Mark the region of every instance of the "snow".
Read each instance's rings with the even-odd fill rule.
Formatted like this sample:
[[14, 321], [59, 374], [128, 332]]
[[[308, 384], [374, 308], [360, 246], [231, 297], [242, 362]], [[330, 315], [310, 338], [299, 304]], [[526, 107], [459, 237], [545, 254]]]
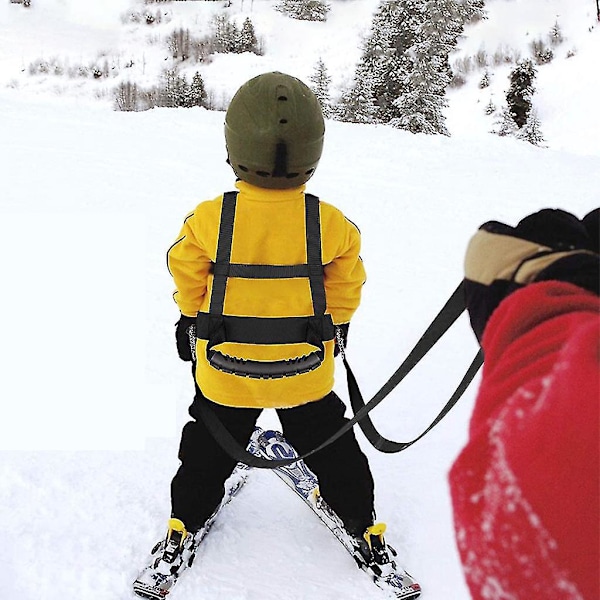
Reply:
[[[114, 113], [98, 83], [30, 77], [20, 69], [41, 55], [65, 57], [74, 63], [118, 48], [121, 62], [144, 53], [139, 32], [118, 18], [130, 3], [105, 0], [106, 12], [68, 0], [35, 1], [31, 9], [0, 3], [0, 251], [4, 259], [0, 346], [5, 366], [0, 383], [5, 418], [0, 421], [0, 589], [5, 600], [130, 600], [130, 585], [151, 547], [164, 534], [169, 508], [169, 482], [177, 467], [177, 446], [193, 391], [188, 366], [177, 359], [172, 328], [177, 316], [164, 257], [186, 213], [201, 201], [233, 187], [233, 176], [225, 162], [222, 113], [196, 109], [157, 109], [143, 113]], [[593, 103], [600, 86], [591, 66], [600, 44], [588, 3], [556, 2], [539, 23], [539, 34], [547, 32], [554, 9], [572, 17], [568, 47], [577, 46], [577, 55], [539, 68], [539, 110], [549, 149], [487, 134], [490, 124], [480, 108], [488, 101], [474, 80], [452, 94], [448, 116], [452, 138], [419, 136], [385, 127], [328, 122], [324, 157], [308, 189], [341, 208], [361, 229], [368, 282], [350, 333], [348, 356], [368, 400], [396, 369], [459, 282], [467, 240], [483, 221], [496, 219], [515, 224], [523, 215], [546, 206], [566, 208], [581, 217], [598, 205], [599, 135]], [[208, 537], [198, 562], [173, 595], [191, 600], [219, 595], [234, 600], [285, 597], [289, 600], [363, 599], [377, 593], [329, 533], [271, 473], [255, 472]], [[388, 523], [388, 539], [398, 550], [401, 563], [422, 583], [424, 600], [469, 598], [455, 545], [446, 475], [465, 440], [476, 384], [433, 432], [400, 455], [380, 455], [358, 434], [375, 473], [378, 516]], [[247, 0], [235, 9], [260, 17], [279, 54], [216, 58], [206, 69], [225, 99], [247, 77], [276, 67], [307, 77], [321, 52], [341, 68], [338, 80], [349, 77], [358, 53], [356, 40], [376, 2], [351, 0], [333, 2], [332, 21], [348, 27], [343, 33], [315, 24], [289, 24], [265, 2]], [[414, 438], [434, 419], [478, 349], [464, 315], [408, 378], [372, 414], [383, 435], [399, 441]], [[174, 13], [217, 10], [219, 3], [187, 2], [168, 6]], [[148, 46], [146, 78], [156, 71], [157, 46]], [[492, 11], [529, 3], [489, 1]], [[339, 364], [336, 391], [345, 398], [343, 366]], [[508, 44], [519, 34], [498, 21]], [[276, 417], [265, 412], [261, 425], [276, 426]], [[468, 42], [479, 49], [482, 38]]]

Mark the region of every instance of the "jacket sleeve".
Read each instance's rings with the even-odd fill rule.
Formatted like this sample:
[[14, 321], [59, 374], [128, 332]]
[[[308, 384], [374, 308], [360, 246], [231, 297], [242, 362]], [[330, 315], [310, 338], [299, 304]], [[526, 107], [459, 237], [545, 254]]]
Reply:
[[356, 226], [340, 214], [337, 226], [340, 243], [335, 258], [324, 267], [324, 277], [327, 300], [327, 308], [331, 315], [335, 324], [348, 323], [358, 307], [360, 303], [362, 287], [366, 279], [365, 269], [360, 255], [361, 239], [359, 230]]
[[186, 219], [178, 237], [167, 253], [167, 260], [169, 271], [174, 280], [176, 290], [173, 297], [183, 315], [190, 316], [195, 316], [200, 309], [207, 290], [207, 285], [212, 263], [208, 253], [196, 233], [197, 229], [196, 224], [197, 217], [195, 213], [191, 213]]
[[[555, 598], [593, 598], [598, 591], [600, 558], [598, 548], [600, 515], [599, 498], [599, 410], [598, 317], [599, 301], [596, 295], [568, 283], [551, 281], [531, 284], [506, 298], [491, 317], [482, 340], [485, 358], [483, 375], [470, 425], [469, 440], [451, 469], [450, 483], [457, 540], [471, 594], [475, 600], [488, 597], [486, 593], [495, 586], [516, 597]], [[527, 564], [527, 577], [523, 576], [523, 564]]]

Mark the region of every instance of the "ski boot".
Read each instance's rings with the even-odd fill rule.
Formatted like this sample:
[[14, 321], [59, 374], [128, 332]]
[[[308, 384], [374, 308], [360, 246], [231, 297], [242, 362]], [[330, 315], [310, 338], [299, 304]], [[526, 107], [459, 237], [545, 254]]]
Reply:
[[191, 566], [195, 558], [197, 548], [200, 542], [197, 535], [187, 531], [183, 522], [175, 518], [170, 518], [168, 525], [168, 531], [166, 537], [155, 545], [151, 552], [153, 559], [151, 563], [140, 575], [134, 583], [134, 591], [137, 595], [150, 600], [163, 600], [168, 594], [171, 588], [184, 570]]
[[395, 572], [397, 568], [394, 559], [397, 553], [392, 547], [386, 544], [384, 537], [386, 529], [385, 523], [376, 523], [365, 530], [362, 536], [353, 536], [353, 542], [356, 548], [355, 559], [361, 568], [367, 567], [367, 569], [380, 577], [384, 577], [391, 572]]

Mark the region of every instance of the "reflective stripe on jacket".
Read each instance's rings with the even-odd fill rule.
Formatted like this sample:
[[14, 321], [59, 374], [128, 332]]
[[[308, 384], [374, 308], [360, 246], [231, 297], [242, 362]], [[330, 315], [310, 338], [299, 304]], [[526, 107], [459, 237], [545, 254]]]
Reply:
[[[239, 191], [234, 227], [231, 260], [237, 263], [283, 265], [301, 264], [307, 262], [304, 205], [304, 186], [285, 190], [271, 190], [256, 187], [241, 181], [235, 184]], [[333, 341], [326, 342], [326, 357], [320, 367], [308, 373], [280, 379], [266, 380], [251, 379], [218, 371], [209, 365], [206, 359], [206, 341], [198, 340], [196, 379], [205, 396], [221, 404], [243, 407], [289, 407], [320, 399], [329, 393], [333, 386]], [[201, 203], [186, 219], [177, 240], [168, 252], [168, 265], [176, 286], [175, 299], [182, 314], [193, 316], [199, 311], [208, 311], [213, 278], [211, 272], [216, 256], [222, 201], [222, 195], [213, 200]], [[320, 207], [322, 247], [327, 310], [336, 324], [349, 322], [359, 304], [365, 273], [360, 256], [360, 232], [338, 209], [322, 201]], [[223, 313], [228, 315], [266, 317], [307, 316], [314, 314], [308, 279], [228, 279]], [[250, 345], [229, 343], [220, 348], [225, 353], [235, 357], [256, 360], [282, 360], [307, 354], [315, 349], [307, 344], [285, 345]]]

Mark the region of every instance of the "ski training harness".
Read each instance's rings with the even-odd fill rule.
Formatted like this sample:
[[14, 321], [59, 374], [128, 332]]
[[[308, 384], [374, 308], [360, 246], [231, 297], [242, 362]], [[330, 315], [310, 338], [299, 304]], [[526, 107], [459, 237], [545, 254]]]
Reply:
[[[198, 312], [196, 323], [196, 337], [207, 341], [207, 359], [212, 367], [230, 374], [255, 378], [270, 379], [297, 375], [309, 372], [320, 366], [326, 356], [323, 342], [335, 339], [335, 328], [331, 315], [326, 314], [326, 300], [321, 249], [321, 238], [319, 198], [305, 193], [306, 252], [307, 262], [303, 264], [287, 265], [239, 264], [230, 262], [236, 206], [237, 192], [224, 193], [216, 258], [213, 269], [213, 286], [208, 313]], [[229, 278], [259, 279], [308, 278], [312, 297], [313, 316], [303, 317], [263, 317], [231, 316], [223, 314], [226, 285]], [[307, 343], [317, 349], [308, 355], [286, 360], [272, 361], [257, 361], [241, 359], [223, 354], [214, 347], [226, 342], [253, 344], [290, 344]]]
[[[358, 423], [370, 443], [383, 453], [397, 453], [417, 442], [442, 420], [463, 394], [483, 363], [483, 352], [479, 350], [463, 378], [446, 404], [428, 428], [416, 438], [408, 442], [396, 442], [386, 439], [378, 433], [368, 414], [398, 385], [428, 352], [465, 310], [463, 283], [459, 285], [401, 365], [369, 402], [365, 403], [354, 375], [346, 358], [341, 330], [334, 325], [331, 316], [325, 313], [326, 300], [322, 259], [319, 199], [311, 194], [305, 194], [306, 252], [308, 262], [296, 265], [264, 265], [231, 263], [231, 255], [237, 196], [238, 192], [226, 192], [223, 197], [216, 259], [213, 268], [213, 288], [208, 312], [198, 312], [196, 322], [196, 338], [207, 341], [206, 352], [208, 362], [215, 369], [238, 376], [266, 379], [294, 376], [312, 371], [321, 365], [325, 355], [323, 342], [336, 339], [346, 371], [350, 402], [354, 415], [343, 427], [313, 450], [293, 459], [270, 460], [255, 456], [242, 447], [226, 428], [210, 407], [210, 402], [199, 403], [200, 414], [216, 440], [227, 453], [236, 460], [257, 468], [274, 468], [296, 462], [321, 450], [338, 439]], [[301, 317], [242, 317], [223, 314], [226, 287], [228, 278], [260, 279], [309, 278], [314, 315]], [[227, 342], [250, 344], [288, 344], [307, 343], [317, 349], [307, 355], [285, 360], [271, 361], [253, 361], [230, 356], [219, 351], [216, 347]]]

